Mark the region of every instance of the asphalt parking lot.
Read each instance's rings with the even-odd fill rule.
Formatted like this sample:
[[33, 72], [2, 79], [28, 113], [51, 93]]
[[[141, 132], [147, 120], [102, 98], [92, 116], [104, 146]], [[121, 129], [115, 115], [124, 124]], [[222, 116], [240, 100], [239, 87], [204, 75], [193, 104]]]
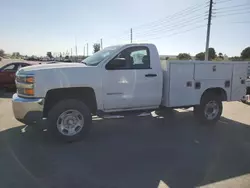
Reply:
[[191, 111], [175, 111], [171, 114], [153, 117], [131, 117], [127, 119], [105, 120], [94, 118], [93, 130], [84, 141], [70, 144], [61, 143], [53, 139], [48, 132], [38, 129], [23, 125], [14, 119], [11, 104], [11, 94], [7, 94], [0, 99], [0, 187], [7, 188], [31, 188], [35, 187], [56, 188], [80, 187], [89, 188], [135, 188], [196, 187], [238, 187], [245, 188], [250, 187], [250, 106], [239, 102], [225, 103], [223, 117], [216, 127], [208, 127], [198, 124], [194, 119]]

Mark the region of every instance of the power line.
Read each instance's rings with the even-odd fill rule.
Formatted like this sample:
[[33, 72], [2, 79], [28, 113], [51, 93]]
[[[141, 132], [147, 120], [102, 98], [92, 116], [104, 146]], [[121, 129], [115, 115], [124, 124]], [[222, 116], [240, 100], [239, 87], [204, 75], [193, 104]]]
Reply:
[[194, 22], [196, 19], [196, 24], [198, 21], [205, 20], [205, 15], [199, 15], [197, 16], [184, 19], [181, 20], [181, 21], [169, 24], [162, 25], [164, 24], [157, 26], [159, 27], [156, 27], [149, 29], [139, 32], [138, 31], [134, 33], [139, 34], [148, 33], [156, 31], [156, 32], [159, 31], [163, 31], [170, 28], [174, 28], [179, 26], [183, 24], [185, 25], [185, 24]]
[[239, 4], [241, 5], [236, 5], [227, 7], [223, 7], [219, 8], [222, 10], [223, 9], [228, 9], [240, 7], [245, 6], [243, 7], [248, 6], [250, 6], [250, 4]]
[[220, 0], [222, 1], [218, 0], [214, 2], [216, 3], [214, 4], [226, 3], [231, 1], [233, 0]]
[[[145, 29], [147, 30], [152, 28], [152, 27], [156, 28], [154, 27], [160, 27], [164, 25], [165, 24], [169, 25], [169, 23], [171, 23], [172, 21], [172, 23], [177, 21], [180, 20], [182, 21], [184, 17], [185, 18], [189, 16], [191, 16], [191, 14], [189, 13], [187, 14], [180, 14], [177, 16], [166, 18], [165, 19], [161, 21], [155, 22], [154, 23], [150, 25], [149, 26], [149, 23], [147, 27], [144, 27], [144, 31]], [[141, 28], [139, 27], [133, 27], [136, 29]], [[195, 17], [202, 15], [200, 14], [194, 16], [197, 16]]]
[[176, 25], [171, 28], [167, 29], [169, 28], [164, 28], [160, 30], [155, 30], [151, 32], [143, 34], [140, 34], [140, 36], [150, 36], [158, 34], [160, 31], [160, 33], [165, 32], [169, 32], [181, 29], [187, 27], [191, 25], [196, 24], [204, 23], [204, 20], [203, 20], [199, 22], [196, 22], [192, 24], [189, 22], [188, 22], [185, 24]]
[[220, 11], [216, 12], [216, 14], [221, 13], [234, 12], [241, 11], [250, 10], [250, 6], [249, 8], [244, 8], [232, 10], [222, 10], [222, 12], [219, 8], [218, 10]]
[[237, 24], [250, 23], [250, 21], [242, 21], [240, 22], [228, 22], [232, 24]]
[[231, 14], [224, 14], [216, 16], [216, 19], [218, 16], [218, 18], [226, 16], [230, 16], [239, 15], [246, 14], [250, 13], [250, 11], [248, 12], [242, 12]]
[[183, 33], [187, 33], [187, 32], [200, 28], [207, 26], [205, 25], [200, 25], [195, 27], [194, 27], [187, 30], [181, 31], [182, 32], [177, 32], [167, 35], [160, 36], [152, 38], [150, 38], [147, 40], [151, 39], [149, 40], [159, 39], [164, 37], [168, 37], [176, 35]]
[[[183, 17], [187, 18], [186, 17], [205, 8], [206, 3], [201, 3], [194, 5], [187, 8], [183, 10], [177, 12], [171, 15], [165, 17], [156, 21], [149, 23], [144, 24], [139, 26], [133, 27], [133, 29], [136, 28], [151, 27], [149, 28], [144, 29], [144, 31], [140, 32], [137, 31], [136, 34], [140, 33], [147, 34], [147, 32], [151, 33], [154, 32], [161, 31], [162, 28], [165, 27], [163, 31], [164, 31], [167, 29], [165, 28], [170, 28], [176, 26], [178, 26], [184, 22], [183, 19]], [[114, 37], [116, 38], [128, 40], [129, 39], [131, 35], [129, 31], [127, 31], [126, 34], [121, 35], [118, 37]], [[201, 15], [197, 15], [199, 16], [188, 18], [190, 19], [185, 22], [189, 22], [193, 20], [197, 20], [201, 18]], [[177, 24], [167, 24], [170, 22], [177, 22], [175, 21], [179, 19], [181, 19], [181, 22]], [[170, 30], [168, 30], [168, 31], [172, 31]], [[152, 28], [153, 26], [153, 30]], [[134, 35], [134, 32], [133, 33]]]
[[173, 18], [184, 18], [182, 17], [189, 14], [186, 13], [194, 13], [205, 8], [204, 3], [200, 4], [198, 4], [194, 6], [190, 6], [190, 7], [183, 10], [177, 12], [173, 14], [160, 19], [152, 22], [143, 24], [138, 26], [132, 27], [136, 29], [137, 28], [152, 26], [156, 25], [160, 23], [163, 23], [169, 20], [173, 20]]
[[239, 22], [225, 22], [227, 23], [223, 22], [218, 22], [220, 23], [215, 22], [214, 24], [218, 24], [223, 25], [221, 24], [225, 25], [229, 25], [233, 24], [231, 25], [236, 24], [249, 24], [250, 22], [250, 21], [241, 21]]

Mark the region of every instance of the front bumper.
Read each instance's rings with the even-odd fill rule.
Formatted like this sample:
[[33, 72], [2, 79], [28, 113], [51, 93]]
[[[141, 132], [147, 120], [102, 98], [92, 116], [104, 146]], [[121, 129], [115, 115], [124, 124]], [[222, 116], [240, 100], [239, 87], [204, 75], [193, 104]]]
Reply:
[[44, 101], [44, 99], [40, 98], [30, 99], [32, 98], [22, 98], [20, 97], [16, 94], [14, 94], [12, 98], [12, 106], [15, 118], [19, 121], [27, 125], [35, 123], [41, 120], [43, 115]]

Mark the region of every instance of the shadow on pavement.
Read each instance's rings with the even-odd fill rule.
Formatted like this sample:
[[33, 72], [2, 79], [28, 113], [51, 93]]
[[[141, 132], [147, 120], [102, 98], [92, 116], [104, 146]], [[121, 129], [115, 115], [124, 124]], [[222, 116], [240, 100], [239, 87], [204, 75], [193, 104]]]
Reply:
[[63, 144], [55, 141], [45, 132], [29, 127], [18, 127], [6, 130], [0, 133], [0, 167], [1, 187], [43, 187], [64, 188], [68, 187], [113, 188], [157, 188], [160, 181], [171, 187], [194, 187], [224, 180], [246, 174], [250, 172], [250, 126], [224, 118], [215, 126], [209, 127], [201, 125], [195, 122], [191, 112], [178, 112], [174, 111], [172, 115], [168, 115], [163, 118], [142, 117], [130, 118], [122, 120], [94, 120], [92, 131], [84, 141], [70, 144]]

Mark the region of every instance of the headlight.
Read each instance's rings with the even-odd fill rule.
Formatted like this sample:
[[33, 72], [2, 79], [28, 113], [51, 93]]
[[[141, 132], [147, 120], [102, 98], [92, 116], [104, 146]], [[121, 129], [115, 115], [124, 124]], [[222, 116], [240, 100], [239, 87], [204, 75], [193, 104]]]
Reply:
[[17, 91], [18, 95], [25, 96], [34, 96], [35, 92], [34, 91], [34, 86], [35, 80], [34, 75], [17, 75], [16, 78], [16, 83]]

